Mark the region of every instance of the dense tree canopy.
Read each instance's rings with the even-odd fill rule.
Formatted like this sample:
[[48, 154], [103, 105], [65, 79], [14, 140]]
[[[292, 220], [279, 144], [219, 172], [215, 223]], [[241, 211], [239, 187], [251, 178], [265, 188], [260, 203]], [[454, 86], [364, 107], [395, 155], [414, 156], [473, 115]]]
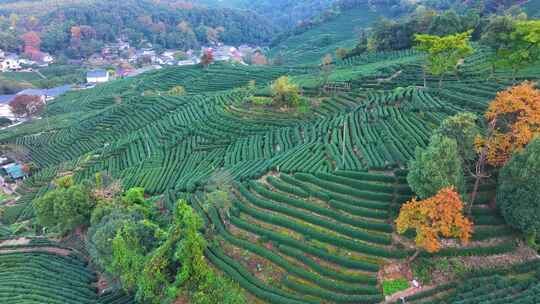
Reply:
[[459, 195], [452, 187], [441, 189], [436, 195], [428, 199], [420, 201], [414, 199], [404, 204], [401, 208], [399, 216], [396, 220], [396, 224], [398, 233], [404, 233], [409, 229], [414, 229], [416, 232], [416, 243], [418, 247], [422, 248], [431, 253], [436, 252], [440, 249], [440, 237], [452, 237], [459, 238], [465, 245], [469, 240], [472, 233], [472, 222], [463, 215], [463, 203]]
[[32, 95], [28, 95], [22, 94], [16, 96], [9, 104], [10, 108], [14, 115], [21, 117], [31, 118], [30, 117], [40, 113], [43, 109], [45, 105], [44, 101], [42, 100], [40, 96]]
[[488, 148], [487, 160], [489, 164], [496, 166], [501, 166], [505, 164], [511, 156], [514, 151], [523, 149], [535, 136], [540, 134], [540, 90], [536, 89], [534, 83], [529, 82], [525, 82], [521, 84], [498, 93], [495, 99], [490, 104], [485, 116], [488, 121], [495, 122], [493, 133], [490, 137], [478, 144], [486, 144]]
[[417, 44], [416, 48], [421, 51], [426, 52], [428, 55], [426, 67], [432, 75], [440, 77], [441, 81], [444, 74], [453, 71], [457, 71], [459, 61], [472, 54], [474, 50], [471, 45], [470, 42], [472, 31], [468, 31], [462, 33], [444, 36], [426, 35], [428, 34], [415, 35], [415, 40]]
[[92, 209], [95, 203], [90, 194], [90, 190], [85, 185], [71, 185], [73, 186], [63, 187], [61, 186], [48, 192], [34, 201], [34, 205], [36, 212], [38, 223], [43, 226], [53, 231], [61, 234], [65, 234], [82, 225], [88, 225]]
[[515, 153], [505, 167], [501, 170], [499, 178], [499, 183], [497, 191], [497, 204], [507, 222], [512, 226], [526, 233], [535, 235], [536, 237], [540, 236], [540, 199], [540, 138], [536, 138], [523, 150]]
[[290, 80], [288, 76], [282, 76], [275, 81], [271, 86], [272, 93], [274, 101], [278, 104], [281, 105], [293, 106], [294, 107], [299, 105], [300, 103], [299, 87], [294, 83]]
[[458, 145], [456, 140], [440, 135], [434, 135], [431, 139], [430, 143], [426, 149], [417, 148], [414, 160], [411, 160], [409, 164], [409, 172], [407, 176], [407, 181], [414, 192], [422, 199], [426, 199], [433, 196], [440, 190], [447, 187], [454, 187], [462, 194], [464, 190], [464, 176], [462, 166], [462, 161], [459, 155]]
[[467, 112], [463, 112], [447, 118], [443, 121], [440, 127], [436, 130], [436, 134], [447, 137], [454, 140], [458, 143], [458, 151], [460, 156], [463, 161], [470, 164], [476, 157], [476, 150], [475, 143], [476, 139], [480, 134], [480, 129], [477, 124], [478, 117], [473, 113]]

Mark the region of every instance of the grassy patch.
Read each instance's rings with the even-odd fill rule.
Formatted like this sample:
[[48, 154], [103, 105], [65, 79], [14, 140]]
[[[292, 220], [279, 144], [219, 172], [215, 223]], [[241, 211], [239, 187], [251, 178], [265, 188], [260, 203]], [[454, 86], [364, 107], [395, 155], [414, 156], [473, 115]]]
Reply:
[[389, 280], [382, 283], [383, 290], [383, 294], [386, 296], [394, 294], [400, 291], [406, 290], [409, 286], [409, 282], [404, 278], [400, 278], [400, 279]]

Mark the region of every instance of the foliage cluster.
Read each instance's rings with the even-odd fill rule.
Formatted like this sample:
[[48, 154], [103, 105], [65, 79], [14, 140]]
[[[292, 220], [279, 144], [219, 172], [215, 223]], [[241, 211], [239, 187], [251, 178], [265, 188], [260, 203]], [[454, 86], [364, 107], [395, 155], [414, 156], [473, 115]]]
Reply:
[[416, 244], [430, 253], [437, 252], [440, 248], [440, 236], [447, 237], [454, 237], [459, 238], [465, 245], [469, 241], [472, 231], [472, 222], [463, 216], [463, 204], [461, 200], [460, 195], [451, 188], [443, 188], [434, 196], [428, 199], [421, 201], [414, 199], [404, 204], [396, 221], [396, 226], [398, 233], [404, 233], [409, 229], [416, 229]]
[[496, 166], [504, 165], [510, 158], [513, 151], [520, 151], [532, 140], [534, 136], [540, 135], [540, 90], [536, 89], [534, 83], [529, 82], [526, 82], [498, 93], [495, 99], [490, 104], [488, 110], [485, 115], [486, 121], [495, 122], [493, 134], [483, 142], [478, 143], [482, 145], [487, 145], [488, 149], [487, 159], [489, 164]]
[[415, 41], [419, 44], [415, 47], [419, 50], [428, 53], [427, 64], [427, 68], [432, 75], [440, 77], [441, 81], [444, 74], [454, 70], [457, 75], [458, 64], [460, 60], [473, 53], [473, 49], [469, 42], [471, 37], [472, 31], [469, 31], [461, 33], [441, 37], [432, 35], [421, 34], [423, 35], [415, 35]]
[[531, 236], [533, 240], [540, 235], [540, 220], [538, 216], [540, 212], [540, 172], [540, 138], [536, 138], [523, 150], [515, 153], [505, 167], [501, 170], [499, 178], [499, 184], [497, 190], [497, 204], [507, 222], [512, 226]]
[[275, 103], [279, 105], [283, 105], [292, 107], [296, 107], [300, 105], [301, 100], [300, 95], [300, 90], [298, 86], [290, 80], [289, 76], [282, 76], [272, 83], [271, 87], [273, 99]]
[[414, 160], [410, 160], [409, 167], [410, 170], [407, 176], [407, 180], [410, 186], [421, 199], [425, 199], [434, 196], [440, 189], [448, 187], [455, 187], [459, 193], [463, 193], [465, 187], [462, 161], [459, 155], [458, 145], [455, 139], [439, 135], [434, 135], [431, 139], [430, 143], [426, 149], [417, 148]]
[[82, 225], [88, 225], [92, 209], [95, 204], [95, 200], [91, 195], [88, 185], [74, 185], [72, 177], [65, 177], [58, 180], [56, 188], [48, 192], [34, 201], [34, 207], [36, 211], [37, 219], [39, 224], [47, 228], [52, 232], [55, 232], [63, 235]]

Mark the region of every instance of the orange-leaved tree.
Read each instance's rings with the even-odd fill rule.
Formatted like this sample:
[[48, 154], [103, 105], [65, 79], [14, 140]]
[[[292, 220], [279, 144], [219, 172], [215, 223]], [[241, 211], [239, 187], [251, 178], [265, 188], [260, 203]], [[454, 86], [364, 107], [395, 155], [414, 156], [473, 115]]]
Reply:
[[396, 220], [397, 230], [401, 235], [410, 229], [416, 230], [416, 244], [418, 248], [416, 252], [411, 259], [412, 260], [420, 253], [420, 249], [425, 249], [427, 252], [432, 253], [439, 251], [441, 246], [440, 241], [440, 237], [453, 238], [459, 238], [464, 244], [468, 243], [473, 229], [473, 225], [471, 221], [463, 215], [463, 203], [460, 196], [453, 187], [448, 187], [442, 189], [434, 196], [425, 200], [419, 201], [415, 198], [401, 206], [400, 214]]
[[531, 82], [523, 82], [523, 83], [498, 93], [496, 97], [490, 104], [488, 110], [485, 115], [486, 119], [493, 124], [493, 129], [490, 136], [484, 140], [478, 140], [477, 146], [481, 147], [485, 145], [487, 149], [487, 163], [493, 166], [499, 167], [504, 165], [510, 158], [513, 152], [522, 150], [536, 135], [540, 135], [540, 90], [535, 88], [535, 83]]

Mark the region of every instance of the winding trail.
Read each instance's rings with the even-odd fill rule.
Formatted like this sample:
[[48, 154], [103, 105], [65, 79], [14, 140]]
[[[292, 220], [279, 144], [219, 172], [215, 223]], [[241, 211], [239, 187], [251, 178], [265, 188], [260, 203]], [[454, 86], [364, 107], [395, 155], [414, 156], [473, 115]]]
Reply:
[[[37, 252], [46, 252], [55, 254], [63, 256], [68, 256], [72, 251], [68, 249], [60, 248], [51, 246], [35, 247], [24, 247], [24, 245], [28, 245], [31, 240], [23, 237], [24, 238], [12, 239], [8, 240], [0, 241], [0, 254], [20, 253]], [[1, 248], [5, 246], [22, 246], [19, 248]]]

